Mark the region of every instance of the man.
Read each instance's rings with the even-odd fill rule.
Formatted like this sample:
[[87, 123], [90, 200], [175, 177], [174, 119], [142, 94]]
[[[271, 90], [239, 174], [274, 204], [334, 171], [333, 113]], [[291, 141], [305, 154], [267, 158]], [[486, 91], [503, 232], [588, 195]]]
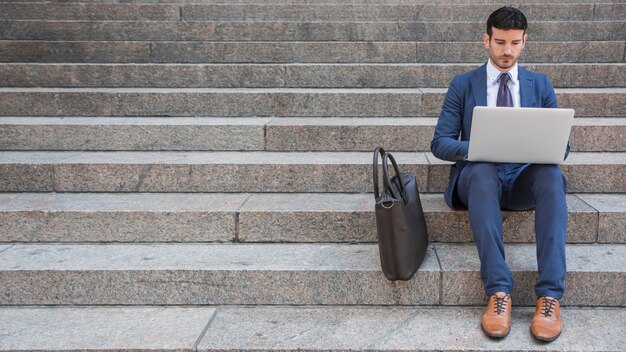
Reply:
[[535, 208], [535, 224], [539, 278], [535, 286], [537, 305], [531, 324], [531, 333], [535, 339], [546, 342], [556, 340], [562, 329], [559, 301], [564, 294], [566, 226], [567, 222], [566, 183], [558, 165], [498, 163], [478, 163], [466, 161], [474, 106], [495, 106], [556, 108], [557, 102], [553, 87], [547, 77], [523, 69], [516, 64], [528, 38], [526, 33], [527, 21], [522, 12], [512, 7], [503, 7], [490, 14], [487, 23], [487, 33], [482, 37], [489, 56], [488, 62], [477, 69], [455, 77], [448, 90], [431, 144], [431, 150], [437, 158], [456, 162], [451, 168], [449, 183], [444, 195], [447, 204], [454, 209], [468, 208], [471, 227], [481, 263], [480, 272], [489, 303], [480, 321], [485, 335], [494, 338], [503, 338], [509, 334], [513, 283], [512, 276], [505, 261], [501, 209], [524, 210]]

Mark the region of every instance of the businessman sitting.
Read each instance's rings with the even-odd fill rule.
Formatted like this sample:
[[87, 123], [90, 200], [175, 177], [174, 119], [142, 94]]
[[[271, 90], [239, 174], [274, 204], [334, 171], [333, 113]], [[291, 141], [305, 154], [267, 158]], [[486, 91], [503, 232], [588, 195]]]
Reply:
[[527, 20], [522, 12], [513, 7], [502, 7], [491, 14], [487, 21], [487, 33], [482, 37], [489, 56], [488, 62], [473, 71], [454, 77], [448, 90], [431, 144], [431, 149], [436, 158], [457, 162], [451, 166], [449, 183], [444, 195], [447, 205], [456, 209], [466, 207], [469, 213], [470, 223], [480, 259], [480, 274], [489, 303], [481, 319], [482, 328], [487, 337], [502, 338], [509, 334], [513, 283], [512, 275], [505, 261], [501, 209], [520, 210], [535, 209], [535, 224], [539, 276], [535, 289], [537, 307], [531, 323], [531, 333], [535, 339], [546, 342], [556, 340], [562, 329], [559, 301], [564, 293], [566, 228], [567, 224], [566, 183], [558, 165], [472, 162], [467, 161], [472, 113], [475, 106], [533, 107], [554, 108], [558, 106], [554, 90], [547, 76], [528, 71], [518, 66], [517, 62], [527, 40]]

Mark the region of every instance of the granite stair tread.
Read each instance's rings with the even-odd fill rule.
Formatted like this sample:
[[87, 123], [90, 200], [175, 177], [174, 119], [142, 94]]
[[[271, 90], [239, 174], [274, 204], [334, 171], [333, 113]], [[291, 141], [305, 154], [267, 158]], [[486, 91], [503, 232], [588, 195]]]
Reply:
[[[256, 194], [244, 193], [0, 193], [0, 242], [215, 242], [219, 241], [317, 243], [372, 243], [377, 241], [373, 193], [351, 194], [297, 193], [291, 194], [269, 193]], [[567, 198], [569, 214], [568, 243], [626, 243], [626, 194], [569, 194]], [[467, 211], [454, 211], [445, 205], [442, 194], [422, 193], [421, 198], [431, 242], [472, 242], [472, 236]], [[508, 243], [528, 243], [534, 241], [534, 211], [503, 211], [504, 240]]]
[[[406, 88], [416, 87], [446, 88], [454, 76], [475, 68], [478, 64], [464, 63], [457, 64], [389, 63], [337, 64], [333, 63], [307, 64], [229, 64], [100, 64], [32, 63], [2, 63], [0, 67], [0, 79], [5, 87], [69, 87], [84, 88], [125, 87], [148, 88], [152, 87], [211, 88], [275, 88], [280, 87], [303, 88]], [[626, 63], [553, 64], [549, 63], [524, 63], [524, 68], [548, 75], [556, 88], [626, 88]]]
[[[42, 93], [53, 92], [64, 93], [62, 92], [75, 93], [83, 92], [88, 93], [98, 92], [109, 93], [163, 93], [196, 92], [218, 93], [239, 92], [259, 93], [268, 92], [273, 93], [290, 92], [301, 93], [330, 92], [349, 93], [354, 92], [375, 93], [379, 92], [404, 93], [410, 93], [417, 90], [424, 93], [444, 93], [448, 90], [444, 88], [418, 87], [408, 88], [297, 88], [283, 87], [261, 88], [248, 88], [244, 87], [234, 88], [188, 88], [174, 87], [164, 88], [154, 87], [140, 88], [132, 87], [110, 88], [88, 88], [66, 87], [0, 87], [0, 93], [40, 92]], [[616, 87], [608, 88], [562, 88], [554, 90], [557, 94], [562, 93], [591, 93], [614, 94], [626, 94], [626, 88]]]
[[[85, 192], [332, 192], [370, 192], [372, 188], [371, 172], [372, 152], [267, 152], [263, 151], [241, 152], [146, 152], [132, 151], [102, 152], [2, 151], [0, 156], [0, 190], [6, 192], [32, 191]], [[626, 153], [573, 152], [561, 166], [568, 183], [568, 191], [576, 193], [626, 193], [626, 182], [623, 176], [626, 165]], [[416, 175], [417, 183], [423, 192], [443, 192], [447, 183], [450, 163], [434, 158], [431, 153], [411, 152], [399, 152], [394, 154], [403, 170]]]
[[[0, 277], [6, 286], [0, 301], [3, 305], [65, 304], [249, 304], [344, 305], [349, 304], [372, 305], [479, 305], [485, 302], [479, 271], [479, 262], [474, 244], [432, 244], [420, 269], [411, 280], [404, 282], [389, 282], [381, 273], [377, 244], [33, 244], [0, 244]], [[624, 307], [626, 303], [626, 244], [567, 244], [566, 248], [568, 271], [566, 282], [568, 294], [563, 300], [564, 305]], [[517, 284], [512, 293], [519, 305], [532, 305], [535, 299], [533, 290], [536, 274], [535, 244], [510, 244], [506, 246], [508, 263]]]
[[[7, 116], [146, 116], [150, 117], [161, 116], [276, 117], [434, 117], [439, 116], [446, 90], [442, 88], [226, 88], [4, 88], [0, 89], [0, 115]], [[575, 109], [578, 117], [617, 117], [626, 116], [626, 88], [558, 88], [556, 92], [560, 107]]]
[[[626, 320], [626, 308], [589, 308], [566, 307], [561, 310], [566, 326], [561, 337], [550, 345], [540, 344], [533, 340], [528, 330], [533, 311], [530, 307], [516, 307], [512, 313], [512, 331], [505, 340], [497, 341], [487, 339], [477, 327], [482, 307], [372, 307], [322, 306], [300, 307], [278, 306], [211, 306], [207, 307], [177, 306], [166, 307], [138, 306], [121, 307], [117, 306], [51, 307], [0, 307], [0, 324], [7, 336], [0, 342], [0, 351], [41, 350], [59, 352], [74, 350], [102, 351], [106, 350], [197, 351], [323, 351], [345, 351], [364, 350], [379, 352], [404, 350], [421, 351], [445, 350], [500, 351], [593, 351], [620, 352], [624, 344], [624, 324]], [[66, 332], [81, 329], [81, 336], [68, 336]]]
[[264, 128], [273, 118], [109, 118], [100, 117], [74, 118], [53, 118], [49, 117], [23, 118], [2, 117], [0, 121], [0, 149], [13, 150], [124, 150], [132, 151], [151, 150], [265, 150]]
[[[483, 30], [485, 20], [456, 22], [442, 21], [408, 21], [386, 20], [370, 21], [354, 20], [340, 21], [336, 20], [314, 21], [182, 21], [175, 20], [157, 21], [104, 21], [66, 20], [57, 18], [48, 20], [31, 20], [13, 19], [5, 20], [0, 31], [0, 39], [7, 40], [128, 41], [321, 41], [415, 41], [419, 42], [438, 41], [460, 42], [477, 40], [476, 34]], [[528, 31], [531, 41], [548, 42], [571, 41], [605, 41], [626, 39], [624, 13], [621, 18], [594, 20], [531, 21]], [[471, 13], [482, 17], [485, 12], [473, 11]]]
[[[132, 150], [137, 151], [146, 150], [241, 151], [245, 150], [292, 151], [370, 151], [382, 143], [389, 151], [429, 151], [437, 118], [256, 118], [142, 117], [138, 118], [78, 117], [59, 118], [53, 117], [1, 117], [0, 122], [0, 150], [91, 150], [95, 151]], [[575, 118], [569, 143], [573, 151], [594, 152], [626, 152], [626, 118]]]
[[[477, 40], [460, 42], [432, 41], [425, 42], [415, 41], [367, 41], [363, 42], [345, 41], [273, 41], [156, 41], [152, 42], [140, 41], [52, 41], [0, 40], [0, 62], [48, 62], [109, 63], [280, 63], [294, 62], [315, 63], [378, 63], [385, 62], [408, 63], [462, 63], [471, 62], [482, 63], [485, 59], [485, 49], [483, 43]], [[617, 40], [552, 42], [544, 41], [527, 42], [523, 61], [534, 62], [573, 63], [615, 63], [624, 62], [625, 43], [623, 37]]]
[[[483, 20], [483, 13], [489, 13], [498, 8], [497, 4], [461, 4], [457, 5], [421, 4], [410, 5], [396, 4], [287, 4], [189, 4], [181, 3], [141, 4], [123, 3], [117, 4], [95, 3], [87, 4], [65, 3], [5, 3], [0, 3], [0, 19], [30, 19], [107, 20], [172, 20], [195, 21], [201, 20], [256, 21], [260, 20], [277, 21], [309, 20], [314, 21], [337, 20], [350, 21], [348, 20], [439, 21], [445, 20], [460, 21]], [[535, 21], [546, 20], [568, 21], [573, 20], [606, 20], [621, 19], [626, 12], [626, 6], [591, 2], [587, 4], [582, 3], [576, 4], [528, 4], [516, 5]]]
[[[481, 313], [482, 308], [396, 308], [306, 307], [264, 307], [252, 308], [238, 307], [228, 311], [219, 310], [211, 327], [198, 347], [198, 351], [245, 349], [298, 351], [302, 349], [311, 350], [370, 350], [412, 350], [416, 351], [441, 350], [466, 350], [483, 351], [516, 350], [595, 350], [618, 351], [625, 341], [620, 336], [620, 325], [626, 320], [624, 309], [606, 310], [601, 311], [576, 308], [564, 308], [563, 313], [567, 326], [560, 340], [548, 347], [537, 343], [530, 337], [527, 327], [532, 314], [532, 308], [518, 308], [513, 311], [513, 330], [505, 341], [488, 340], [477, 327], [477, 318]], [[603, 319], [610, 319], [609, 327], [601, 329]], [[235, 328], [240, 325], [246, 328]]]
[[107, 307], [99, 306], [73, 307], [0, 307], [0, 332], [4, 335], [0, 342], [0, 351], [47, 351], [51, 352], [88, 351], [191, 351], [199, 340], [211, 318], [216, 312], [216, 307], [189, 307], [173, 306], [165, 307], [143, 306], [124, 307], [114, 306]]
[[[353, 5], [357, 4], [362, 5], [380, 4], [397, 5], [432, 5], [432, 1], [428, 0], [332, 0], [332, 3], [340, 5]], [[197, 4], [220, 5], [238, 4], [243, 5], [259, 5], [259, 0], [156, 0], [158, 4]], [[265, 0], [263, 4], [274, 5], [328, 5], [330, 0]], [[457, 0], [454, 4], [476, 5], [495, 4], [499, 4], [498, 0]], [[103, 3], [119, 3], [119, 0], [63, 0], [64, 3], [84, 4]], [[622, 4], [625, 0], [594, 0], [590, 3], [611, 4]], [[125, 0], [124, 3], [137, 4], [154, 4], [155, 0]], [[580, 0], [555, 0], [550, 3], [562, 4], [580, 3]], [[546, 0], [527, 0], [525, 4], [546, 4]], [[22, 0], [0, 0], [0, 3], [16, 3], [23, 2]], [[31, 0], [27, 2], [37, 3], [49, 2], [49, 0]]]

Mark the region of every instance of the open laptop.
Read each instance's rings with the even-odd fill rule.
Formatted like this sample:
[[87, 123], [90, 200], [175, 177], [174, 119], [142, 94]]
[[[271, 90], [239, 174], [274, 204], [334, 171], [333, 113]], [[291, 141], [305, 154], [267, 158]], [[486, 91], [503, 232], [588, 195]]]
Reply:
[[520, 108], [476, 106], [473, 111], [468, 157], [469, 161], [551, 164], [561, 164], [563, 161], [574, 117], [574, 110], [570, 109], [550, 108]]

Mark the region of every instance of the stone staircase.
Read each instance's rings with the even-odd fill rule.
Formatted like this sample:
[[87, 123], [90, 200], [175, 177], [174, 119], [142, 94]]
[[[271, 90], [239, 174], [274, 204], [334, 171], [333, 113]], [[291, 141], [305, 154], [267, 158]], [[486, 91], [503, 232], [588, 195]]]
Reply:
[[[479, 318], [486, 304], [479, 276], [479, 264], [466, 212], [447, 209], [442, 196], [450, 164], [430, 155], [429, 145], [446, 89], [452, 77], [485, 62], [486, 54], [480, 40], [488, 14], [502, 5], [492, 0], [435, 1], [415, 0], [85, 0], [34, 2], [0, 0], [0, 351], [133, 351], [441, 351], [445, 350], [500, 351], [624, 351], [626, 339], [626, 1], [538, 0], [515, 3], [531, 20], [522, 66], [550, 75], [561, 106], [576, 109], [570, 156], [562, 168], [569, 183], [568, 272], [563, 313], [566, 325], [562, 337], [548, 345], [536, 343], [529, 334], [536, 272], [533, 212], [503, 212], [507, 258], [516, 282], [512, 333], [502, 341], [490, 341], [480, 332]], [[417, 175], [432, 244], [420, 271], [408, 282], [388, 282], [381, 273], [376, 238], [371, 173], [372, 150], [380, 145], [393, 152], [402, 168]]]

